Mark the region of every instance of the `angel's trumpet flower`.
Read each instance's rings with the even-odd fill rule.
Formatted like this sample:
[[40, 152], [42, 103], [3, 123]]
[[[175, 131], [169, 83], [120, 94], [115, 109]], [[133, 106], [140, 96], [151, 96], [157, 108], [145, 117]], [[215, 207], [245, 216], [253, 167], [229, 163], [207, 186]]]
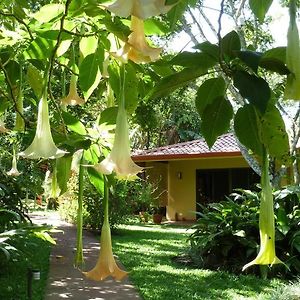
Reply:
[[82, 272], [86, 277], [93, 280], [99, 281], [103, 280], [109, 276], [111, 276], [117, 280], [122, 280], [126, 275], [127, 277], [127, 272], [119, 268], [115, 261], [112, 250], [111, 234], [109, 222], [108, 217], [108, 191], [107, 184], [105, 181], [104, 194], [104, 202], [105, 206], [104, 217], [104, 222], [101, 231], [100, 249], [100, 253], [95, 267], [91, 271], [87, 272]]
[[147, 63], [155, 61], [159, 58], [162, 48], [158, 48], [150, 47], [147, 42], [145, 37], [144, 28], [144, 21], [136, 17], [132, 16], [131, 19], [131, 27], [132, 33], [129, 35], [128, 40], [123, 47], [117, 52], [115, 56], [119, 58], [125, 63], [128, 59], [136, 63]]
[[73, 75], [72, 73], [70, 81], [69, 92], [67, 96], [65, 98], [61, 99], [61, 104], [66, 106], [69, 105], [73, 106], [77, 105], [81, 105], [85, 103], [85, 100], [81, 98], [78, 94], [77, 89], [77, 77], [74, 73]]
[[262, 188], [261, 195], [260, 211], [259, 218], [260, 242], [260, 249], [258, 254], [255, 259], [244, 266], [243, 270], [255, 264], [260, 265], [271, 265], [275, 264], [284, 263], [276, 257], [275, 250], [275, 228], [274, 217], [273, 198], [269, 175], [269, 162], [266, 153], [263, 158], [263, 163], [261, 177], [261, 184]]
[[130, 148], [129, 133], [127, 115], [126, 111], [123, 105], [120, 105], [118, 111], [116, 126], [115, 136], [113, 146], [111, 151], [109, 155], [100, 163], [94, 166], [95, 169], [100, 172], [107, 175], [115, 171], [117, 179], [132, 180], [137, 178], [136, 174], [140, 172], [143, 168], [140, 167], [133, 162], [130, 155]]
[[48, 106], [47, 100], [45, 95], [43, 95], [39, 103], [38, 110], [37, 126], [35, 136], [33, 141], [29, 147], [24, 151], [18, 154], [20, 156], [31, 159], [38, 159], [42, 158], [47, 159], [52, 159], [62, 157], [66, 152], [57, 148], [54, 142], [52, 137], [49, 119]]
[[135, 16], [141, 19], [146, 19], [150, 17], [155, 16], [166, 13], [171, 9], [173, 5], [165, 5], [165, 0], [152, 0], [148, 1], [142, 0], [117, 0], [106, 8], [113, 13], [118, 16], [127, 18], [130, 14], [131, 15]]
[[13, 149], [13, 153], [12, 166], [11, 170], [7, 172], [7, 175], [10, 176], [18, 176], [22, 174], [18, 171], [17, 166], [17, 160], [16, 156], [15, 149]]
[[300, 53], [299, 34], [296, 22], [296, 0], [290, 0], [290, 8], [289, 10], [290, 18], [287, 36], [286, 60], [286, 64], [291, 73], [287, 77], [287, 81], [284, 94], [284, 98], [287, 99], [300, 100]]

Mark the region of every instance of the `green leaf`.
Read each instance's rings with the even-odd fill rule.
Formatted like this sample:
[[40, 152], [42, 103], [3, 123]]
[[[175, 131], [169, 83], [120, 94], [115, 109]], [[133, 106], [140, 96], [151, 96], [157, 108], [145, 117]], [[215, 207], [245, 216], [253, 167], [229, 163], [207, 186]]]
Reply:
[[237, 33], [238, 32], [232, 31], [231, 32], [227, 34], [222, 38], [221, 43], [221, 47], [223, 55], [227, 56], [230, 58], [235, 58], [236, 55], [235, 52], [240, 51], [241, 47], [241, 45], [239, 37]]
[[120, 80], [119, 67], [117, 63], [111, 62], [108, 67], [109, 79], [108, 77], [109, 84], [114, 92], [117, 98], [119, 98], [120, 92]]
[[285, 64], [286, 60], [286, 47], [278, 47], [268, 50], [263, 54], [259, 63], [259, 66], [265, 69], [279, 73], [281, 75], [286, 75], [290, 73], [288, 69]]
[[70, 177], [71, 172], [72, 156], [73, 155], [66, 155], [62, 157], [57, 159], [56, 160], [57, 180], [60, 190], [60, 195], [61, 195], [67, 191], [67, 184]]
[[263, 22], [266, 14], [273, 1], [274, 0], [249, 0], [249, 4], [251, 9], [254, 14], [258, 19], [261, 23]]
[[265, 112], [269, 101], [271, 97], [271, 91], [267, 82], [262, 78], [251, 75], [244, 71], [237, 71], [233, 76], [234, 83], [235, 87], [239, 89], [241, 95], [246, 99], [252, 104], [259, 109], [262, 114]]
[[107, 29], [107, 30], [115, 35], [120, 39], [123, 41], [127, 41], [128, 37], [129, 36], [131, 32], [128, 26], [124, 25], [119, 18], [113, 18], [112, 20], [111, 16], [109, 16], [103, 19], [104, 26], [105, 25]]
[[169, 94], [178, 88], [182, 87], [186, 85], [193, 80], [194, 80], [200, 76], [204, 75], [208, 71], [206, 68], [199, 67], [195, 68], [186, 68], [174, 74], [165, 77], [160, 80], [148, 94], [145, 99], [154, 98], [165, 96]]
[[68, 128], [74, 132], [79, 134], [82, 135], [86, 135], [86, 130], [84, 125], [76, 118], [69, 113], [65, 111], [62, 111], [62, 115], [65, 123]]
[[94, 165], [95, 164], [97, 164], [100, 156], [99, 146], [95, 144], [92, 144], [90, 148], [88, 150], [84, 151], [84, 159], [90, 163]]
[[117, 115], [118, 111], [118, 107], [110, 107], [102, 111], [100, 117], [99, 124], [107, 123], [108, 124], [116, 124]]
[[48, 59], [51, 55], [55, 45], [55, 41], [53, 40], [46, 39], [41, 37], [37, 37], [29, 46], [24, 52], [23, 54], [25, 59], [39, 59], [44, 60]]
[[265, 113], [261, 119], [261, 124], [262, 140], [265, 145], [266, 146], [271, 157], [275, 158], [283, 162], [288, 160], [289, 154], [289, 145], [288, 136], [286, 132], [285, 125], [281, 115], [278, 109], [274, 105], [269, 105]]
[[259, 132], [260, 125], [258, 122], [258, 118], [255, 109], [252, 105], [248, 104], [238, 109], [238, 110], [235, 116], [234, 123], [234, 127], [235, 133], [238, 139], [246, 148], [251, 149], [253, 153], [262, 157], [263, 153], [263, 148], [262, 143]]
[[167, 14], [167, 18], [169, 22], [169, 31], [173, 31], [177, 23], [181, 20], [186, 9], [188, 4], [187, 1], [179, 1], [179, 3], [172, 8]]
[[104, 179], [103, 175], [98, 172], [92, 167], [88, 167], [87, 170], [88, 176], [91, 183], [96, 189], [100, 195], [103, 195], [104, 193]]
[[237, 56], [248, 66], [256, 73], [260, 62], [261, 61], [262, 53], [257, 52], [253, 51], [239, 51], [238, 53], [237, 51]]
[[220, 96], [224, 96], [225, 92], [226, 86], [224, 79], [221, 77], [217, 77], [219, 78], [212, 78], [205, 81], [199, 88], [197, 92], [196, 100], [196, 107], [201, 118], [203, 117], [203, 113], [205, 109], [208, 105], [212, 103], [215, 98]]
[[62, 4], [49, 4], [42, 6], [39, 11], [34, 14], [33, 17], [34, 18], [42, 24], [44, 23], [48, 23], [48, 22], [62, 14], [64, 12], [65, 6]]
[[172, 5], [177, 3], [181, 0], [166, 0], [165, 3], [165, 5]]
[[38, 71], [39, 70], [30, 64], [28, 65], [27, 74], [27, 80], [30, 86], [33, 90], [37, 98], [40, 99], [40, 98], [42, 94], [43, 86], [43, 79], [41, 73]]
[[64, 40], [60, 42], [62, 43], [60, 43], [58, 48], [56, 52], [56, 56], [59, 57], [66, 53], [70, 47], [72, 43], [72, 39], [68, 39], [70, 40]]
[[219, 61], [219, 49], [218, 45], [213, 44], [207, 41], [204, 42], [199, 44], [193, 47], [193, 48], [201, 50], [204, 53], [212, 57], [215, 61]]
[[10, 82], [12, 85], [16, 85], [17, 82], [20, 78], [20, 66], [16, 61], [12, 60], [11, 60], [5, 65], [5, 69], [9, 78]]
[[227, 132], [230, 126], [230, 121], [233, 115], [233, 110], [230, 102], [226, 100], [223, 96], [219, 96], [214, 99], [212, 103], [207, 106], [204, 111], [203, 114], [201, 126], [201, 132], [205, 139], [210, 149], [220, 135]]
[[156, 19], [150, 18], [152, 19], [147, 19], [144, 21], [144, 25], [145, 35], [156, 35], [160, 36], [165, 35], [168, 29], [166, 28], [165, 24]]
[[98, 38], [95, 36], [88, 36], [90, 37], [85, 37], [81, 38], [79, 45], [80, 51], [83, 58], [87, 57], [88, 55], [93, 54], [96, 50], [98, 46]]
[[187, 52], [186, 51], [179, 54], [173, 58], [170, 62], [173, 65], [178, 65], [186, 67], [192, 67], [199, 66], [203, 68], [208, 68], [206, 69], [213, 67], [218, 61], [219, 60], [214, 60], [211, 56], [206, 54], [207, 53]]
[[132, 65], [129, 64], [125, 65], [125, 106], [128, 113], [130, 114], [134, 112], [138, 104], [138, 81], [135, 68]]
[[79, 72], [79, 80], [80, 86], [84, 95], [85, 100], [86, 100], [90, 97], [93, 92], [97, 87], [101, 79], [101, 74], [100, 69], [102, 65], [104, 58], [104, 53], [103, 48], [101, 52], [99, 50], [95, 53], [90, 54], [84, 58], [84, 59], [80, 65]]

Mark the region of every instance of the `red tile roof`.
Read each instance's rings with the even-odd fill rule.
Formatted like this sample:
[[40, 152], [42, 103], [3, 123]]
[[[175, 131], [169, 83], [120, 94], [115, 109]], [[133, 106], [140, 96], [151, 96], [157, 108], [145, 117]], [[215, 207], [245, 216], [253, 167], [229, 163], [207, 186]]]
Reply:
[[138, 150], [133, 153], [132, 157], [134, 161], [155, 161], [193, 158], [210, 157], [235, 156], [240, 156], [241, 154], [240, 150], [237, 143], [236, 139], [233, 133], [221, 135], [210, 150], [208, 146], [204, 139], [201, 139], [187, 142], [170, 145], [153, 149], [147, 150]]

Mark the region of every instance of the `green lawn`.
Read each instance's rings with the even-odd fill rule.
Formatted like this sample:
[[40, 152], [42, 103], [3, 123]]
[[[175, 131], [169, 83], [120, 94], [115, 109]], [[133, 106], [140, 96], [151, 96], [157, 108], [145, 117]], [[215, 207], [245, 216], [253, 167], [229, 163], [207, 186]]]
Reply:
[[253, 276], [242, 275], [238, 276], [222, 272], [218, 272], [207, 270], [185, 267], [176, 263], [172, 262], [172, 258], [184, 250], [187, 245], [186, 242], [187, 234], [186, 229], [164, 225], [122, 225], [113, 237], [114, 245], [114, 252], [120, 259], [130, 273], [129, 275], [130, 279], [145, 300], [192, 299], [226, 299], [230, 300], [237, 299], [269, 299], [268, 295], [281, 285], [280, 280], [263, 280]]

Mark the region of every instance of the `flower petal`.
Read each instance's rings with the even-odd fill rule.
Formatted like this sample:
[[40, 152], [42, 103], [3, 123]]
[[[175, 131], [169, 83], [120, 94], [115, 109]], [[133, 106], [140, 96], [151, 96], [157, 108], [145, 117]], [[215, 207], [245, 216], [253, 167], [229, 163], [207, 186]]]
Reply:
[[61, 104], [64, 105], [69, 105], [73, 106], [78, 105], [83, 105], [85, 102], [85, 100], [81, 98], [78, 94], [77, 89], [77, 76], [73, 74], [71, 76], [69, 91], [68, 96], [62, 99], [61, 100]]
[[58, 149], [54, 143], [51, 132], [48, 110], [48, 104], [46, 98], [43, 96], [39, 103], [38, 109], [38, 113], [37, 126], [35, 135], [34, 139], [29, 147], [24, 151], [19, 153], [19, 157], [20, 156], [31, 159], [35, 159], [46, 158], [52, 159], [61, 157], [68, 152]]
[[111, 235], [110, 227], [108, 221], [105, 220], [102, 227], [101, 234], [101, 238], [100, 245], [101, 243], [100, 253], [96, 265], [93, 269], [88, 272], [82, 272], [86, 277], [92, 280], [101, 281], [105, 279], [109, 276], [111, 276], [117, 280], [121, 280], [127, 276], [127, 272], [119, 268], [115, 261], [112, 250]]
[[135, 16], [141, 19], [145, 19], [165, 13], [169, 11], [174, 5], [165, 5], [165, 0], [117, 0], [112, 4], [108, 6], [108, 10], [112, 12], [118, 16], [127, 18], [130, 14], [131, 15]]

